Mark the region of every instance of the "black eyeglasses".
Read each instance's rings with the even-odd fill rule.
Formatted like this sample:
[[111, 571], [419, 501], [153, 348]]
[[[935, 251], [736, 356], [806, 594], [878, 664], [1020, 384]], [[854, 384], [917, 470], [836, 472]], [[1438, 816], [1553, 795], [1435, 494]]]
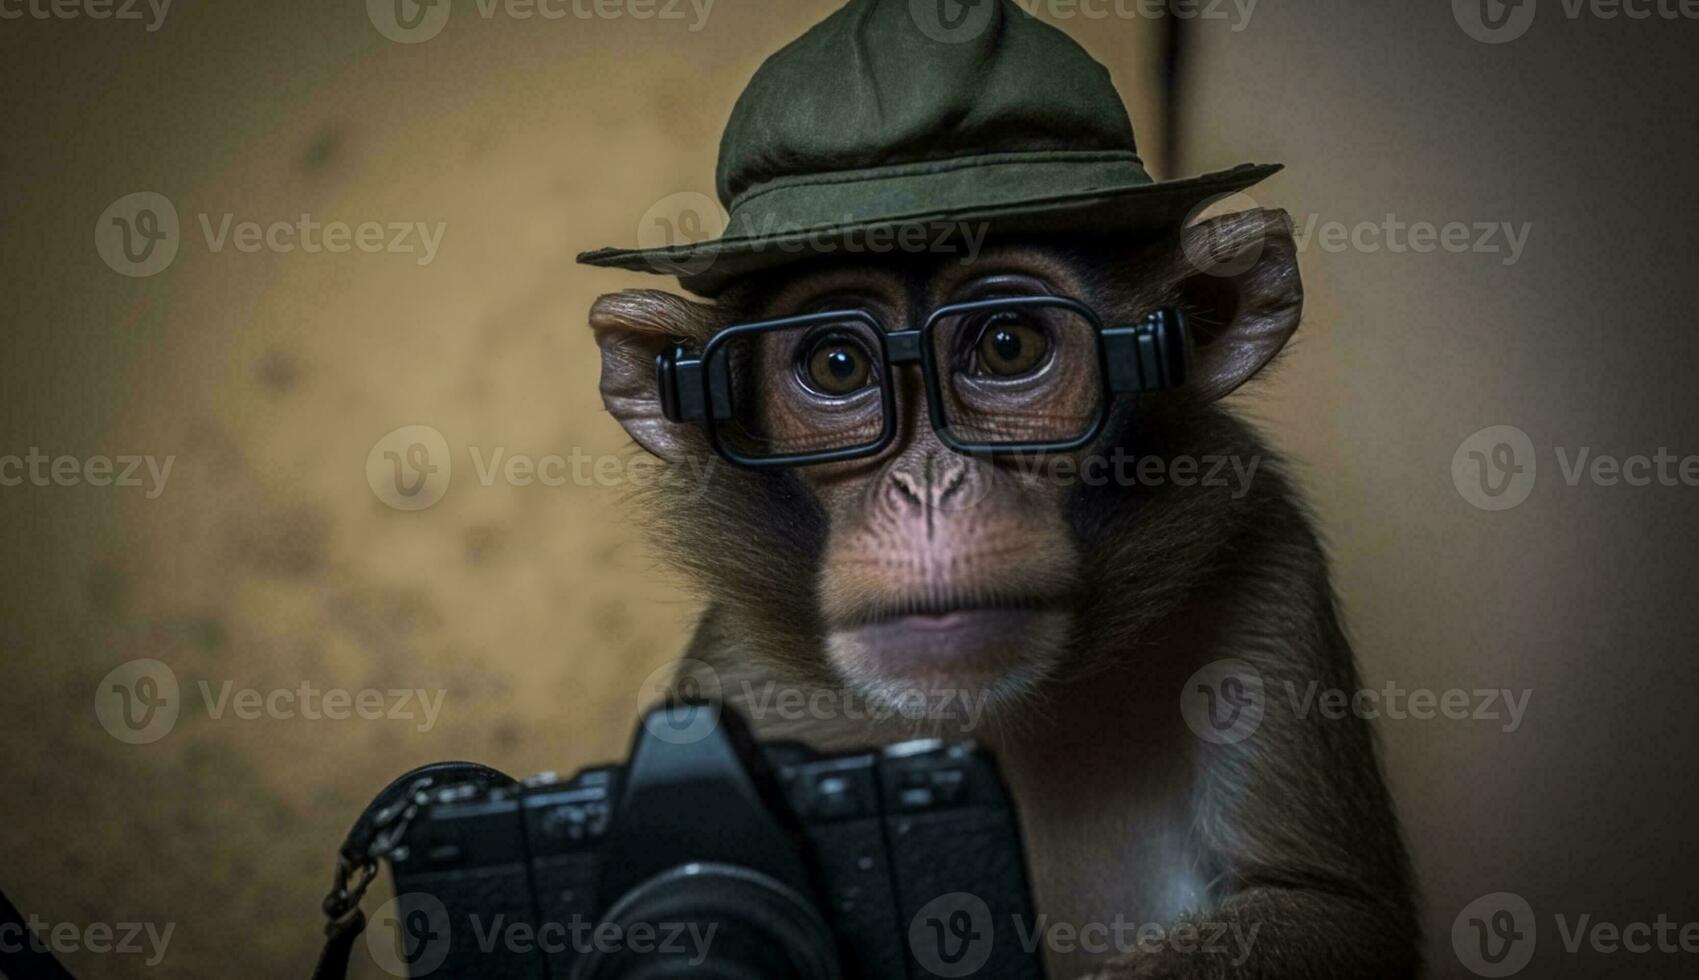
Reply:
[[1086, 445], [1102, 431], [1115, 396], [1172, 388], [1184, 381], [1191, 343], [1183, 316], [1171, 306], [1157, 309], [1132, 326], [1104, 327], [1088, 306], [1064, 297], [1022, 295], [947, 305], [932, 312], [920, 329], [887, 331], [877, 317], [861, 308], [821, 312], [726, 327], [713, 335], [696, 354], [680, 344], [657, 357], [657, 377], [664, 416], [672, 422], [701, 422], [715, 451], [734, 464], [755, 468], [809, 465], [876, 455], [891, 445], [897, 430], [894, 368], [917, 363], [921, 368], [932, 426], [942, 443], [960, 453], [1002, 455], [1069, 451]]

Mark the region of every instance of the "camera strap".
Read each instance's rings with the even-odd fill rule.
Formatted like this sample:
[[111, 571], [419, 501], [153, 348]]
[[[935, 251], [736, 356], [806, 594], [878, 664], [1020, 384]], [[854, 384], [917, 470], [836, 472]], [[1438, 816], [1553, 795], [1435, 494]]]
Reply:
[[515, 784], [515, 780], [501, 771], [476, 763], [451, 761], [430, 764], [407, 771], [388, 784], [364, 809], [347, 834], [339, 850], [333, 883], [321, 906], [328, 920], [325, 928], [326, 940], [311, 980], [344, 980], [353, 944], [367, 924], [359, 902], [377, 874], [379, 860], [388, 854], [402, 837], [429, 790], [449, 784], [470, 784], [486, 789]]

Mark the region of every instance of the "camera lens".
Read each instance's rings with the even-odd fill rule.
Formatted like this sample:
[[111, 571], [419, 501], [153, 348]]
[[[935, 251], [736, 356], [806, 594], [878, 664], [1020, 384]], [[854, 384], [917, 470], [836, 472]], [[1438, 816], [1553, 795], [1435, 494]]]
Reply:
[[608, 940], [598, 941], [577, 960], [573, 980], [669, 980], [686, 976], [714, 980], [838, 980], [839, 970], [831, 932], [812, 904], [803, 896], [768, 876], [733, 865], [701, 863], [680, 866], [658, 875], [633, 888], [612, 905], [596, 929]]

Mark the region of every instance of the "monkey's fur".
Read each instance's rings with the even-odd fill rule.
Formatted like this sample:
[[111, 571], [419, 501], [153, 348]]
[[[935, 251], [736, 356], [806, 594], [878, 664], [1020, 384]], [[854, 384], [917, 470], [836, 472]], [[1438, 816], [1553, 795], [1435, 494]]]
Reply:
[[[1071, 950], [1060, 940], [1045, 947], [1051, 976], [1214, 978], [1392, 978], [1418, 973], [1418, 939], [1410, 871], [1366, 722], [1297, 712], [1289, 692], [1360, 688], [1313, 523], [1275, 455], [1249, 426], [1215, 402], [1271, 360], [1297, 325], [1303, 298], [1287, 216], [1260, 210], [1213, 220], [1161, 241], [1119, 244], [1081, 238], [1023, 240], [1016, 251], [1115, 324], [1167, 302], [1186, 310], [1200, 345], [1192, 381], [1178, 390], [1121, 402], [1093, 452], [1258, 461], [1249, 488], [1144, 484], [1023, 488], [1055, 499], [1071, 542], [1066, 640], [1021, 683], [1000, 687], [983, 717], [868, 720], [856, 711], [794, 723], [773, 716], [774, 690], [834, 693], [829, 705], [856, 703], [827, 649], [821, 599], [835, 512], [862, 505], [907, 453], [925, 457], [928, 495], [935, 465], [978, 474], [987, 502], [1024, 479], [1000, 464], [957, 457], [929, 441], [924, 404], [904, 403], [907, 427], [888, 457], [853, 464], [844, 498], [831, 498], [803, 471], [753, 473], [714, 460], [699, 431], [665, 422], [654, 403], [653, 358], [671, 336], [700, 341], [719, 326], [771, 312], [769, 301], [802, 271], [742, 282], [709, 305], [650, 290], [603, 296], [591, 316], [604, 352], [603, 390], [608, 406], [642, 445], [677, 464], [650, 503], [663, 550], [701, 591], [706, 607], [684, 662], [732, 703], [744, 702], [762, 736], [800, 737], [822, 747], [869, 744], [923, 732], [976, 737], [995, 751], [1019, 808], [1039, 914], [1070, 927], [1163, 924], [1167, 934], [1130, 948]], [[1214, 745], [1192, 734], [1180, 715], [1182, 688], [1198, 668], [1227, 657], [1249, 664], [1263, 681], [1264, 719], [1243, 741]], [[911, 260], [894, 265], [918, 312], [933, 267]], [[1019, 517], [1002, 520], [995, 533], [1020, 541]], [[1223, 266], [1205, 274], [1187, 256]]]

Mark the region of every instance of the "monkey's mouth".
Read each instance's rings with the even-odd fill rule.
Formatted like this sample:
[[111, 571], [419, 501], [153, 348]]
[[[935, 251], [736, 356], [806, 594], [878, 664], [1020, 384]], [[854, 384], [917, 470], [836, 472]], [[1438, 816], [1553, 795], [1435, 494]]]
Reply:
[[1060, 597], [1006, 595], [1002, 596], [937, 596], [868, 605], [835, 622], [828, 641], [835, 661], [847, 674], [862, 681], [885, 684], [893, 681], [926, 679], [930, 685], [942, 682], [982, 683], [1025, 667], [1049, 661], [1066, 633], [1069, 616]]
[[890, 625], [904, 625], [925, 629], [949, 628], [980, 617], [1001, 615], [1005, 618], [1057, 609], [1063, 604], [1059, 596], [1015, 595], [964, 595], [944, 594], [868, 603], [833, 623], [836, 630], [851, 630]]

